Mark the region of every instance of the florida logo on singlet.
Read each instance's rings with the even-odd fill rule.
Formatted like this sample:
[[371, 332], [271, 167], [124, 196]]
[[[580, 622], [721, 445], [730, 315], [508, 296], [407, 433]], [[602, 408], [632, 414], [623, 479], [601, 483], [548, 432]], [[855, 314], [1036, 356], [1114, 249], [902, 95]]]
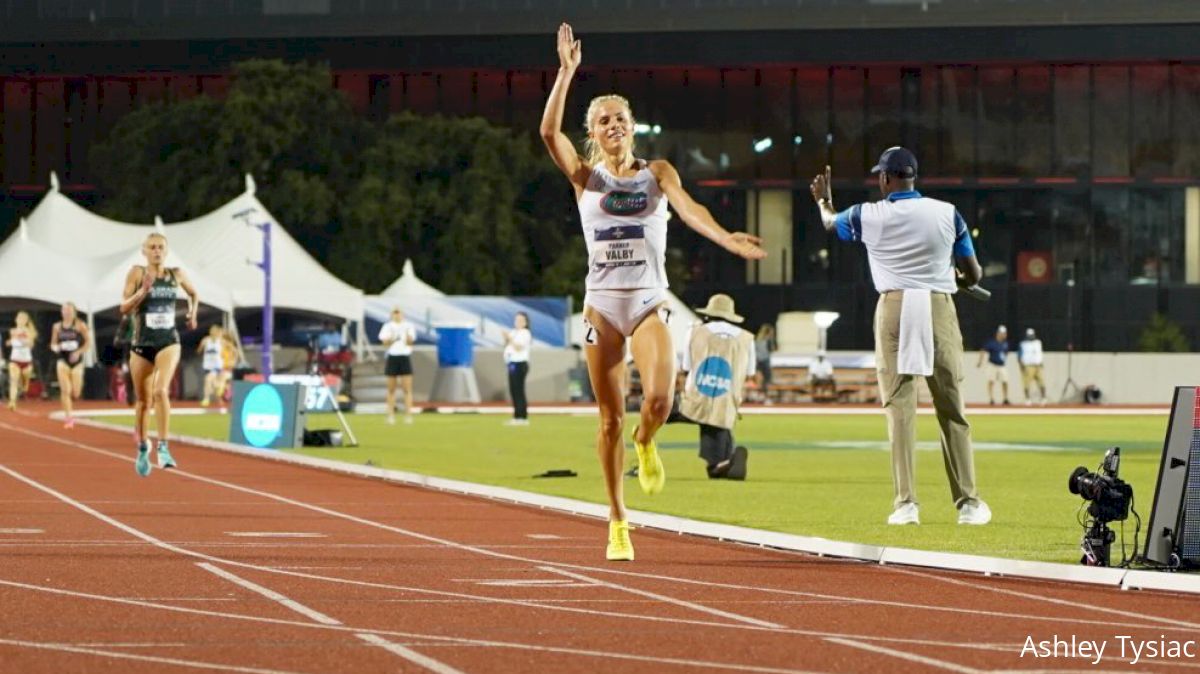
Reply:
[[631, 192], [615, 190], [606, 194], [600, 201], [600, 205], [603, 210], [611, 215], [624, 216], [634, 215], [643, 212], [648, 206], [650, 197], [644, 192]]

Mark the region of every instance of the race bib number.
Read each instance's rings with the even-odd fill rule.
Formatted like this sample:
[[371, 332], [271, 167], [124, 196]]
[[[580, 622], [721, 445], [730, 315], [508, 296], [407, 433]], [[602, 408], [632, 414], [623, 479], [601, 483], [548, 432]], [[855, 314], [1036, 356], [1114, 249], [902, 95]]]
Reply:
[[78, 340], [63, 340], [59, 342], [59, 348], [60, 352], [65, 353], [73, 352], [79, 348]]
[[173, 312], [155, 312], [146, 314], [146, 326], [151, 329], [161, 330], [166, 329], [173, 329], [175, 326], [175, 316]]
[[595, 243], [592, 264], [596, 269], [645, 265], [647, 260], [644, 226], [638, 225], [612, 227], [595, 231]]

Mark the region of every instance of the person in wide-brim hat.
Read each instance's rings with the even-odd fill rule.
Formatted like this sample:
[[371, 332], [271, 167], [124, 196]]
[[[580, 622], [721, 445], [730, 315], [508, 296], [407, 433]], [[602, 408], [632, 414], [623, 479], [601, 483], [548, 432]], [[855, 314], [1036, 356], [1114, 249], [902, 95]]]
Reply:
[[734, 323], [742, 323], [745, 319], [736, 313], [734, 300], [728, 294], [718, 293], [710, 297], [706, 307], [695, 309], [699, 314], [722, 319]]

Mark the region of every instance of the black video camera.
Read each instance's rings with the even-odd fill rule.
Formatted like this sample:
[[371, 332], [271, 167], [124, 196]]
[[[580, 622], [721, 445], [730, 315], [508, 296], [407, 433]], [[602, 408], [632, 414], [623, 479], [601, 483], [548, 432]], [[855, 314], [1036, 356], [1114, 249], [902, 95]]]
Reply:
[[1077, 467], [1070, 476], [1068, 486], [1070, 493], [1080, 495], [1084, 500], [1091, 501], [1088, 511], [1095, 520], [1102, 523], [1125, 520], [1128, 516], [1133, 493], [1132, 487], [1118, 476], [1120, 457], [1120, 447], [1113, 447], [1107, 451], [1098, 472], [1089, 472], [1084, 466]]

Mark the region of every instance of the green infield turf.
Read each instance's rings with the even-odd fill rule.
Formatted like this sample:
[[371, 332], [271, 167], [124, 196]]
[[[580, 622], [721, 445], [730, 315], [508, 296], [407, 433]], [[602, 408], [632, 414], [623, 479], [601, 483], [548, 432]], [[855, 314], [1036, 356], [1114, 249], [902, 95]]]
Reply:
[[[1081, 530], [1076, 518], [1081, 500], [1067, 491], [1068, 476], [1078, 464], [1094, 470], [1109, 445], [1123, 448], [1122, 477], [1134, 485], [1137, 508], [1145, 521], [1149, 519], [1167, 416], [976, 415], [972, 417], [980, 494], [994, 510], [994, 522], [984, 527], [959, 526], [949, 494], [933, 417], [920, 417], [918, 475], [922, 525], [891, 528], [884, 523], [891, 510], [892, 485], [883, 414], [867, 416], [747, 416], [737, 428], [736, 441], [751, 448], [747, 482], [709, 481], [696, 454], [698, 432], [695, 426], [669, 425], [658, 436], [669, 481], [663, 493], [651, 498], [641, 493], [634, 478], [625, 481], [628, 507], [706, 520], [855, 542], [1059, 562], [1078, 562]], [[349, 415], [361, 447], [297, 450], [303, 454], [496, 485], [602, 503], [606, 501], [594, 447], [594, 416], [534, 416], [530, 427], [506, 427], [502, 415], [464, 414], [421, 414], [412, 425], [386, 426], [382, 415]], [[174, 417], [172, 432], [221, 439], [227, 438], [228, 416], [212, 415]], [[532, 475], [560, 467], [575, 470], [578, 478], [537, 479]], [[311, 415], [308, 428], [337, 428], [333, 415]], [[1132, 553], [1133, 517], [1126, 526], [1126, 539]], [[626, 463], [636, 461], [630, 446]], [[186, 466], [186, 452], [175, 456]]]

